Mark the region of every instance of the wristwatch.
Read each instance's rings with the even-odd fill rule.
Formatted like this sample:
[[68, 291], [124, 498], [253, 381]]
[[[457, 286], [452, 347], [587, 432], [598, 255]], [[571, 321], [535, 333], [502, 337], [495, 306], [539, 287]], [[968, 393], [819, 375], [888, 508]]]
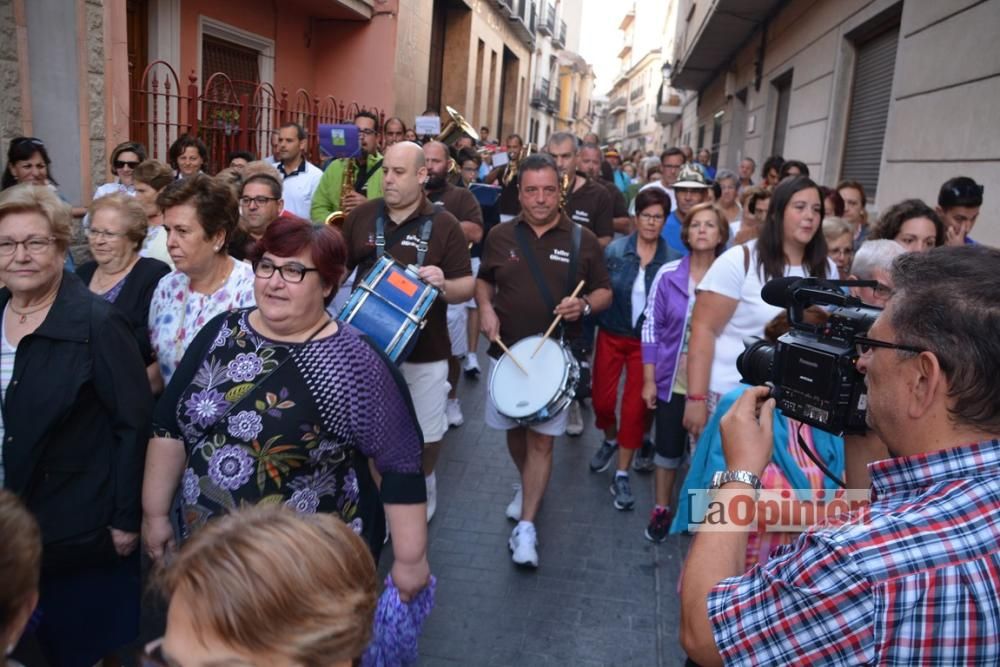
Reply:
[[590, 316], [592, 312], [592, 307], [585, 296], [580, 298], [584, 301], [584, 305], [582, 315], [585, 317]]
[[752, 486], [755, 491], [759, 491], [762, 487], [759, 477], [753, 473], [743, 470], [716, 471], [712, 478], [710, 489], [714, 490], [729, 482], [740, 482]]

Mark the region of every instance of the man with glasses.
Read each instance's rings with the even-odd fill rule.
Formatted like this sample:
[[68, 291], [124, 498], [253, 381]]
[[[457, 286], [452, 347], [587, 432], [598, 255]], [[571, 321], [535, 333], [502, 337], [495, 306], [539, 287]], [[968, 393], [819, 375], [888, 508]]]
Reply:
[[[332, 161], [324, 172], [314, 193], [311, 205], [311, 219], [322, 224], [331, 213], [338, 211], [348, 213], [367, 200], [377, 199], [382, 196], [382, 155], [378, 153], [379, 125], [377, 116], [371, 111], [360, 111], [355, 115], [354, 123], [360, 133], [361, 155], [356, 158], [343, 158]], [[354, 160], [354, 177], [351, 182], [345, 183], [345, 171], [350, 160]]]
[[955, 177], [945, 182], [939, 190], [937, 212], [946, 225], [947, 245], [961, 246], [976, 243], [968, 236], [976, 223], [983, 200], [984, 187], [969, 177]]
[[228, 243], [229, 254], [241, 260], [246, 258], [249, 244], [260, 239], [270, 224], [284, 213], [284, 201], [282, 197], [282, 184], [273, 176], [267, 173], [255, 173], [243, 182], [239, 199], [240, 225]]
[[279, 128], [278, 150], [281, 160], [276, 166], [282, 178], [283, 186], [282, 190], [285, 208], [289, 213], [307, 220], [310, 218], [312, 198], [323, 175], [322, 171], [306, 159], [307, 139], [307, 132], [298, 123], [286, 123]]
[[892, 240], [867, 240], [858, 250], [851, 265], [849, 280], [875, 281], [879, 284], [875, 287], [853, 287], [849, 288], [852, 295], [861, 299], [864, 303], [879, 307], [884, 307], [892, 293], [891, 267], [894, 259], [907, 251], [902, 245]]
[[[1000, 250], [978, 246], [937, 248], [929, 253], [905, 253], [894, 260], [892, 270], [893, 293], [879, 317], [858, 344], [858, 365], [868, 390], [867, 425], [885, 442], [890, 458], [871, 463], [870, 506], [809, 529], [795, 543], [744, 574], [747, 531], [698, 531], [685, 564], [682, 585], [681, 642], [692, 660], [703, 665], [732, 661], [767, 664], [993, 664], [1000, 662], [1000, 638], [994, 623], [1000, 616], [1000, 561], [996, 549], [1000, 526], [1000, 340], [995, 333], [1000, 324]], [[721, 422], [726, 468], [715, 485], [737, 499], [727, 506], [753, 506], [760, 475], [772, 457], [772, 401], [765, 386], [747, 390]]]
[[[670, 197], [672, 210], [677, 210], [677, 203], [674, 190], [674, 184], [677, 180], [681, 169], [687, 161], [684, 153], [680, 148], [670, 147], [661, 156], [661, 175], [660, 180], [647, 183], [639, 190], [656, 187], [664, 191]], [[630, 206], [629, 214], [635, 216], [634, 200]]]

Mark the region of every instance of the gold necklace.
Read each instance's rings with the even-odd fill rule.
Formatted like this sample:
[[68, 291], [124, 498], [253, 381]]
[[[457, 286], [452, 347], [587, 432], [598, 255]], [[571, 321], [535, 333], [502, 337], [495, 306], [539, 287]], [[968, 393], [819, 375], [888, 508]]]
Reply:
[[50, 307], [55, 300], [56, 295], [52, 295], [54, 296], [48, 301], [33, 308], [21, 311], [14, 307], [12, 301], [8, 304], [13, 313], [19, 316], [19, 323], [23, 324], [27, 321], [27, 317], [44, 309]]

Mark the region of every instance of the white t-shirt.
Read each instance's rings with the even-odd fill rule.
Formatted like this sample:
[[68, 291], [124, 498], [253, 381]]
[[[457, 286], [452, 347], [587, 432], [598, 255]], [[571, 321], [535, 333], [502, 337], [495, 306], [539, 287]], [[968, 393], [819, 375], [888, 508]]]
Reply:
[[306, 220], [310, 220], [311, 210], [311, 200], [324, 172], [305, 160], [305, 170], [286, 176], [283, 180], [283, 190], [284, 210]]
[[[671, 203], [671, 211], [676, 211], [677, 209], [676, 197], [673, 188], [664, 187], [661, 180], [657, 180], [648, 183], [639, 189], [639, 192], [651, 188], [657, 188], [663, 191], [669, 196]], [[633, 198], [628, 211], [629, 215], [634, 217], [636, 215], [635, 206], [635, 198]], [[670, 212], [667, 212], [668, 217]]]
[[[716, 259], [697, 288], [699, 292], [709, 291], [739, 301], [736, 309], [720, 336], [716, 340], [709, 387], [711, 391], [724, 394], [738, 386], [741, 376], [736, 367], [736, 359], [745, 348], [743, 342], [745, 338], [762, 336], [766, 324], [784, 309], [764, 303], [760, 293], [764, 283], [757, 267], [757, 240], [751, 240], [741, 246], [733, 246]], [[802, 266], [787, 266], [784, 276], [805, 276]], [[827, 276], [837, 276], [837, 270], [833, 261], [828, 258]], [[743, 246], [749, 250], [749, 270], [745, 272]]]
[[634, 329], [639, 319], [643, 314], [646, 304], [645, 274], [648, 267], [640, 267], [631, 292], [631, 312], [632, 326]]

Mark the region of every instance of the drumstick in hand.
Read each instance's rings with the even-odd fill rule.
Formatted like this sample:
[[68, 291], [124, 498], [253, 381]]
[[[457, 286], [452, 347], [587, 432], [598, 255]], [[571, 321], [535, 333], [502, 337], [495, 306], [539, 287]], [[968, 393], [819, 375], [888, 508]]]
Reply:
[[[559, 313], [550, 325], [542, 338], [533, 352], [530, 358], [533, 358], [542, 347], [553, 331], [562, 319], [562, 315]], [[576, 298], [584, 286], [585, 281], [581, 280], [575, 289], [569, 297], [570, 298]]]
[[502, 341], [498, 336], [494, 340], [502, 350], [511, 360], [525, 375], [529, 374], [528, 372], [511, 352], [508, 348]]

